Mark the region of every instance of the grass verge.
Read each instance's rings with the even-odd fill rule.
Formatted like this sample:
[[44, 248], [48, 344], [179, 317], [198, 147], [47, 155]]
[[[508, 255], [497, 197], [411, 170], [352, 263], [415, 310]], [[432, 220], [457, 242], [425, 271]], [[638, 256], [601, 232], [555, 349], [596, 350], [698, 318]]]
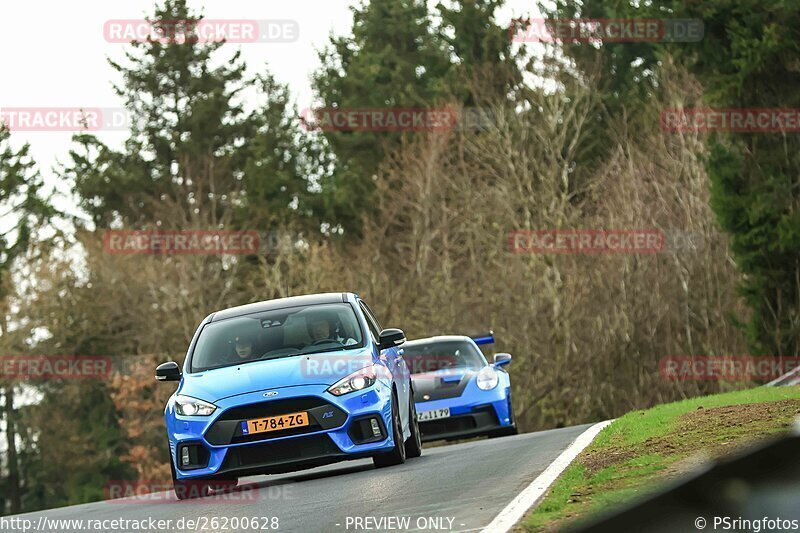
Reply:
[[605, 428], [564, 472], [538, 506], [521, 521], [516, 531], [540, 532], [556, 530], [576, 520], [584, 519], [600, 511], [657, 489], [662, 482], [685, 472], [705, 460], [725, 455], [754, 441], [788, 429], [800, 412], [800, 386], [792, 387], [763, 387], [663, 404], [647, 410], [628, 413]]

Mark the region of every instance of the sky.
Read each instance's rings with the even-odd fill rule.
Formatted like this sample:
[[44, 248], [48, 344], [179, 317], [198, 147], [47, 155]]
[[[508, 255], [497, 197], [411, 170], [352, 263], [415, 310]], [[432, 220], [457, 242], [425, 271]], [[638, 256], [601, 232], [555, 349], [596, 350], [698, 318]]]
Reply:
[[[112, 88], [112, 83], [119, 81], [106, 60], [122, 58], [125, 44], [110, 42], [104, 33], [107, 21], [126, 19], [141, 19], [152, 12], [156, 0], [82, 0], [77, 3], [54, 0], [4, 0], [0, 5], [0, 70], [3, 80], [0, 84], [0, 108], [43, 107], [120, 108], [122, 103]], [[300, 35], [293, 42], [228, 44], [223, 49], [222, 56], [239, 49], [251, 72], [255, 72], [266, 64], [279, 81], [288, 84], [299, 109], [313, 105], [310, 75], [320, 66], [317, 51], [325, 46], [331, 33], [339, 35], [348, 33], [352, 23], [351, 6], [357, 3], [353, 0], [190, 0], [190, 7], [203, 12], [207, 19], [289, 20], [296, 23]], [[14, 145], [30, 142], [32, 154], [39, 164], [47, 183], [65, 192], [68, 186], [59, 182], [51, 169], [60, 161], [65, 162], [71, 145], [72, 132], [44, 132], [20, 131], [11, 135]], [[498, 15], [499, 22], [506, 25], [513, 17], [537, 11], [534, 0], [507, 0], [504, 8]], [[118, 147], [125, 139], [125, 131], [103, 131], [98, 134], [101, 140]]]

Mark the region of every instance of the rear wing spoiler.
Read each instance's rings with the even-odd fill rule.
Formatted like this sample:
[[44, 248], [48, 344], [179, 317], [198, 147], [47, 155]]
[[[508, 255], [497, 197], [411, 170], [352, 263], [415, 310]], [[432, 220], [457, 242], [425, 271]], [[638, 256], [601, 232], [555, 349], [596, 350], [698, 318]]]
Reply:
[[487, 333], [483, 333], [478, 335], [469, 335], [477, 345], [494, 344], [495, 341], [493, 331], [489, 330]]

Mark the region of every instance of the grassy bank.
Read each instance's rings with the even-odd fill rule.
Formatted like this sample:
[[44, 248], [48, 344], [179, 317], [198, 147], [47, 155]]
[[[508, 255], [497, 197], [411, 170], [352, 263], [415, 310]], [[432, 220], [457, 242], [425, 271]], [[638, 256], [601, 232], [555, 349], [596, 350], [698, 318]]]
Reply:
[[569, 523], [658, 488], [659, 483], [689, 470], [704, 460], [724, 455], [756, 440], [786, 430], [800, 413], [800, 387], [786, 387], [774, 388], [760, 387], [754, 389], [691, 399], [626, 414], [601, 432], [596, 439], [557, 480], [546, 497], [520, 524], [519, 531], [546, 531], [558, 529]]

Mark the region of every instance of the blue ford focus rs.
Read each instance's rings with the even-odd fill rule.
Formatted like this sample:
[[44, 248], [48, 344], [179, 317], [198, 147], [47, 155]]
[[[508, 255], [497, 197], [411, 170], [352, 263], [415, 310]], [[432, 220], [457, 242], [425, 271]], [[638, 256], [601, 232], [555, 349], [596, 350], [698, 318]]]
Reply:
[[475, 339], [464, 336], [440, 336], [410, 341], [403, 345], [404, 357], [412, 372], [415, 401], [419, 416], [419, 426], [423, 442], [442, 439], [451, 440], [486, 435], [491, 437], [517, 434], [517, 428], [511, 398], [510, 377], [505, 368], [511, 361], [511, 355], [506, 353], [496, 353], [493, 364], [488, 364], [478, 345], [493, 343], [492, 333]]
[[332, 293], [278, 299], [240, 306], [212, 313], [201, 322], [191, 342], [182, 371], [174, 361], [161, 364], [156, 371], [158, 381], [179, 381], [178, 388], [166, 405], [165, 416], [175, 492], [180, 499], [208, 494], [212, 489], [235, 485], [241, 476], [287, 472], [344, 460], [371, 457], [376, 467], [391, 466], [421, 455], [421, 443], [409, 371], [398, 349], [406, 340], [400, 329], [383, 329], [368, 307], [355, 293]]

